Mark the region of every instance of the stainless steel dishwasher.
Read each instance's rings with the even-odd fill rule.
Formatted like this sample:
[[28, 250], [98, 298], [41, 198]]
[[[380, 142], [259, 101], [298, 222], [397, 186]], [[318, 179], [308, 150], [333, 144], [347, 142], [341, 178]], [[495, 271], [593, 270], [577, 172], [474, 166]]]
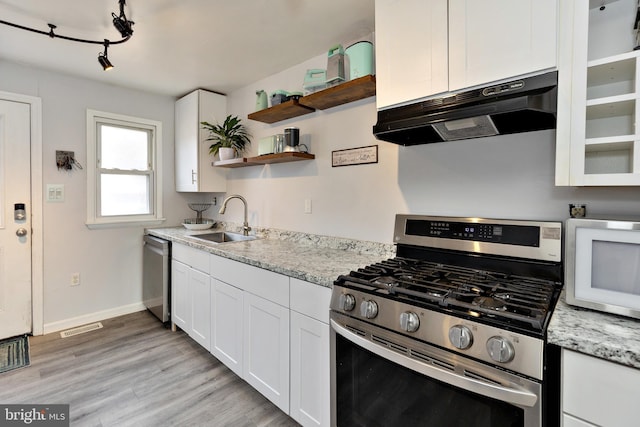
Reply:
[[149, 311], [164, 323], [167, 323], [170, 319], [170, 268], [171, 242], [163, 239], [148, 235], [144, 235], [143, 256], [143, 302]]

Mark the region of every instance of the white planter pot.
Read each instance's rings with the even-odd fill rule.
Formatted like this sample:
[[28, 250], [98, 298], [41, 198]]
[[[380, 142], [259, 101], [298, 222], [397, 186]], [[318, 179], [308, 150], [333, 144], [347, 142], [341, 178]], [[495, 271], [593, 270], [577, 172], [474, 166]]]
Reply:
[[219, 157], [221, 161], [224, 160], [230, 160], [235, 158], [236, 157], [236, 153], [234, 149], [233, 148], [225, 147], [220, 147], [218, 153]]

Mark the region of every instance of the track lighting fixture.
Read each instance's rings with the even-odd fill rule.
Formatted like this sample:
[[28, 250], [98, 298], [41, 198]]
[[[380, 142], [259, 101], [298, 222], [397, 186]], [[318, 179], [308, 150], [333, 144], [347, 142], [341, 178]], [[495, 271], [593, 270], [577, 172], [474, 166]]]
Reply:
[[109, 60], [108, 57], [107, 51], [109, 43], [109, 40], [104, 39], [104, 52], [99, 53], [98, 57], [98, 61], [102, 66], [105, 71], [109, 70], [113, 68], [113, 66]]
[[134, 23], [131, 21], [127, 20], [124, 10], [125, 0], [119, 0], [120, 11], [120, 15], [116, 16], [115, 13], [112, 13], [114, 27], [118, 30], [123, 38], [127, 38], [131, 37], [133, 33], [133, 29], [131, 27]]
[[53, 31], [58, 27], [55, 24], [48, 23], [49, 31], [44, 31], [16, 24], [6, 21], [0, 19], [0, 24], [4, 24], [16, 28], [29, 31], [40, 34], [46, 35], [51, 38], [59, 38], [76, 42], [94, 44], [99, 44], [104, 46], [104, 52], [100, 52], [98, 56], [98, 61], [105, 71], [114, 67], [109, 60], [107, 54], [108, 45], [120, 44], [129, 40], [133, 34], [133, 28], [134, 22], [129, 20], [125, 15], [124, 8], [127, 0], [118, 0], [119, 6], [119, 15], [112, 13], [114, 27], [116, 28], [122, 37], [122, 39], [117, 41], [111, 41], [107, 39], [100, 41], [83, 39], [65, 36], [57, 34]]

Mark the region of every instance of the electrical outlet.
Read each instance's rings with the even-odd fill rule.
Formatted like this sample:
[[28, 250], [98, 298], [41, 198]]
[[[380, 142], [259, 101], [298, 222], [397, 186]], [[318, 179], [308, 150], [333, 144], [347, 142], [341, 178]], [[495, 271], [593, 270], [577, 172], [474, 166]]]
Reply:
[[304, 213], [309, 214], [313, 213], [312, 212], [312, 203], [311, 199], [305, 199], [304, 202]]
[[76, 286], [80, 285], [80, 273], [72, 273], [71, 278], [71, 286]]

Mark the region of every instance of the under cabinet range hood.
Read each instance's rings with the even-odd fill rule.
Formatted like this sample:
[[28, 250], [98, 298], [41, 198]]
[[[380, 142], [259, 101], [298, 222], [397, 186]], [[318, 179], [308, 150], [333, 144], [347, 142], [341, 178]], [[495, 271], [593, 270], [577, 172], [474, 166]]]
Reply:
[[378, 111], [378, 121], [373, 128], [373, 132], [377, 139], [403, 145], [414, 145], [540, 130], [556, 128], [557, 92], [557, 71], [547, 73], [480, 88], [412, 104]]

